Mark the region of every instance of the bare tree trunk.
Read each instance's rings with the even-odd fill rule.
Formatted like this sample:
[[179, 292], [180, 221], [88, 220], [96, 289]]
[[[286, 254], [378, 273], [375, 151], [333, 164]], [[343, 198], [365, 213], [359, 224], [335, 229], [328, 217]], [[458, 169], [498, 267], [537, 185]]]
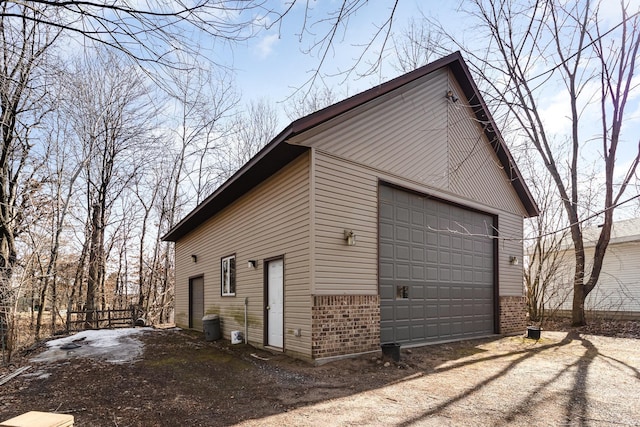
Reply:
[[101, 203], [97, 203], [92, 206], [91, 210], [92, 214], [90, 237], [88, 267], [87, 285], [85, 303], [87, 327], [91, 327], [94, 316], [93, 311], [96, 310], [96, 291], [100, 289], [100, 285], [102, 281], [103, 269], [102, 261], [103, 239], [102, 212], [102, 207]]
[[[614, 173], [621, 130], [626, 120], [625, 109], [633, 84], [640, 40], [640, 15], [628, 13], [628, 6], [622, 3], [619, 24], [604, 29], [605, 23], [599, 17], [600, 8], [610, 7], [603, 2], [568, 2], [550, 1], [532, 3], [524, 1], [490, 0], [474, 0], [469, 14], [478, 20], [489, 40], [490, 50], [464, 49], [472, 68], [487, 89], [485, 93], [492, 103], [502, 109], [502, 115], [518, 132], [517, 138], [526, 149], [533, 148], [554, 182], [555, 189], [564, 207], [571, 235], [575, 260], [573, 276], [573, 324], [577, 326], [586, 324], [584, 309], [586, 298], [595, 287], [600, 276], [613, 222], [613, 211], [623, 202], [621, 198], [637, 169], [640, 158], [640, 147], [629, 147], [632, 153], [631, 162], [622, 175]], [[604, 195], [600, 209], [587, 205], [580, 193], [585, 181], [584, 165], [580, 163], [582, 150], [586, 143], [595, 139], [601, 140], [600, 162], [594, 161], [594, 175], [604, 172]], [[564, 135], [556, 136], [543, 116], [545, 105], [541, 104], [551, 91], [561, 91], [567, 100], [566, 109], [570, 130]], [[593, 256], [587, 260], [582, 228], [598, 215], [603, 223]], [[600, 103], [601, 130], [585, 136], [592, 124], [586, 111], [595, 101]], [[447, 30], [437, 22], [430, 21], [433, 27], [446, 34]], [[556, 144], [556, 138], [562, 138], [563, 144]], [[541, 64], [549, 64], [541, 71]], [[587, 264], [593, 267], [586, 272]], [[599, 95], [593, 88], [600, 88]], [[454, 38], [447, 36], [458, 46]]]

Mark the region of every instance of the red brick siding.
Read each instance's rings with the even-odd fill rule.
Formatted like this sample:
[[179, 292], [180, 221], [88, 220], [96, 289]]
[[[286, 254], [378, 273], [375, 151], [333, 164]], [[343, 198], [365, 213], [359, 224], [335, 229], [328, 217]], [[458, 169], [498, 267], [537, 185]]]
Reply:
[[360, 295], [356, 296], [341, 295], [339, 296], [314, 296], [312, 311], [312, 355], [314, 359], [380, 350], [380, 305], [379, 296]]
[[527, 313], [525, 297], [507, 296], [500, 297], [499, 305], [500, 329], [500, 334], [505, 334], [524, 333], [527, 325], [526, 314]]

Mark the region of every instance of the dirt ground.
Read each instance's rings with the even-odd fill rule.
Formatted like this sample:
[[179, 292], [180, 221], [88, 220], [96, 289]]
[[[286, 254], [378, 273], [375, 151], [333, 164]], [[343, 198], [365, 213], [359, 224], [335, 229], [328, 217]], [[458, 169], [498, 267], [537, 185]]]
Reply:
[[[555, 332], [543, 331], [541, 340], [535, 341], [519, 337], [499, 337], [402, 350], [399, 364], [382, 359], [379, 353], [317, 366], [243, 345], [232, 345], [227, 341], [205, 342], [201, 333], [177, 330], [155, 330], [135, 336], [144, 343], [143, 356], [133, 363], [114, 364], [88, 358], [74, 358], [46, 363], [29, 360], [43, 348], [34, 349], [16, 360], [16, 364], [0, 372], [0, 377], [22, 365], [32, 365], [29, 370], [0, 386], [0, 421], [34, 410], [73, 414], [77, 426], [326, 426], [501, 425], [640, 426], [640, 339], [592, 335], [575, 331]], [[630, 331], [622, 335], [636, 337], [637, 325]]]

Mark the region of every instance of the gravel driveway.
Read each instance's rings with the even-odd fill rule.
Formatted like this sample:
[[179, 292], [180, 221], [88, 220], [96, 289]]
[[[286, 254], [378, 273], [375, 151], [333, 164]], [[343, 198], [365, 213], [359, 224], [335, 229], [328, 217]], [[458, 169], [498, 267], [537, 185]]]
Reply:
[[[341, 398], [326, 401], [262, 419], [243, 422], [240, 426], [285, 426], [352, 425], [423, 426], [490, 426], [610, 426], [615, 425], [640, 426], [640, 349], [638, 340], [579, 335], [574, 333], [544, 332], [542, 341], [535, 342], [518, 337], [509, 337], [477, 345], [475, 354], [440, 364], [428, 370], [415, 372], [386, 386]], [[429, 358], [429, 347], [423, 347], [403, 357], [414, 371]]]

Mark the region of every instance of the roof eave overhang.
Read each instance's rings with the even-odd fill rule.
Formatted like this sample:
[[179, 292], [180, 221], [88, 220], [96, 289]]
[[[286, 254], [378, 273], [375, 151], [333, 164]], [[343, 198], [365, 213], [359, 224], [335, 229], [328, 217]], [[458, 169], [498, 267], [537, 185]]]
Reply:
[[484, 126], [484, 132], [493, 147], [529, 217], [538, 215], [539, 210], [500, 134], [459, 52], [455, 52], [420, 68], [346, 99], [293, 122], [220, 187], [161, 238], [166, 241], [176, 241], [190, 232], [200, 224], [220, 211], [244, 194], [278, 171], [303, 153], [309, 150], [309, 147], [287, 143], [289, 139], [343, 114], [380, 96], [390, 92], [448, 65], [457, 79], [477, 118]]
[[[232, 203], [240, 197], [273, 175], [310, 148], [289, 144], [283, 141], [291, 134], [290, 128], [286, 128], [279, 136], [266, 146], [255, 156], [184, 218], [162, 237], [162, 240], [175, 242], [186, 235], [203, 222], [210, 218]], [[247, 173], [250, 169], [252, 173]]]

